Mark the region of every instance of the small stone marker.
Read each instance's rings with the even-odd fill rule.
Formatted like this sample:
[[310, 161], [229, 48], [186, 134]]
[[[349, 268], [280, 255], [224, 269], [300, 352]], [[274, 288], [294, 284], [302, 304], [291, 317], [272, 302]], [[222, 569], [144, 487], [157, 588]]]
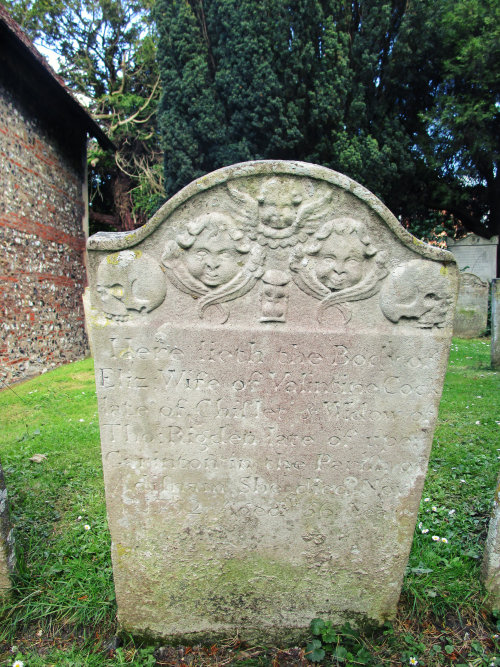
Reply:
[[453, 334], [458, 337], [465, 338], [473, 338], [481, 336], [486, 330], [487, 324], [489, 293], [489, 284], [472, 273], [460, 273], [459, 287], [459, 291], [453, 327]]
[[492, 281], [491, 288], [491, 363], [493, 369], [500, 369], [500, 279], [498, 278]]
[[497, 250], [499, 239], [498, 235], [489, 239], [473, 234], [467, 234], [464, 238], [457, 240], [451, 239], [447, 239], [447, 248], [452, 252], [456, 259], [460, 271], [468, 271], [480, 277], [483, 281], [488, 282], [497, 276]]
[[500, 477], [498, 478], [495, 492], [493, 513], [490, 519], [488, 532], [482, 566], [482, 574], [485, 587], [488, 593], [488, 597], [486, 601], [486, 606], [493, 612], [500, 612], [500, 510]]
[[435, 425], [450, 342], [458, 273], [452, 254], [426, 245], [409, 235], [376, 197], [347, 177], [318, 166], [292, 162], [265, 161], [230, 166], [203, 177], [179, 192], [143, 227], [129, 234], [97, 234], [88, 240], [91, 308], [86, 315], [94, 347], [103, 459], [115, 581], [121, 627], [133, 633], [172, 639], [239, 635], [244, 640], [284, 640], [303, 633], [312, 618], [321, 616], [337, 623], [367, 620], [378, 624], [394, 616], [411, 543]]
[[2, 468], [0, 464], [0, 599], [9, 595], [11, 590], [11, 576], [14, 572], [15, 562], [14, 541], [12, 528], [10, 523], [7, 491]]

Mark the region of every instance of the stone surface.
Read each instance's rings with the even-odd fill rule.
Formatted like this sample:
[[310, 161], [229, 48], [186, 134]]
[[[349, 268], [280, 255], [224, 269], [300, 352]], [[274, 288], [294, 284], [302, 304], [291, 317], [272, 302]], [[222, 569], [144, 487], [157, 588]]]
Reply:
[[346, 177], [321, 167], [299, 163], [264, 161], [227, 167], [199, 179], [177, 194], [142, 228], [127, 234], [100, 234], [88, 239], [91, 307], [86, 312], [95, 356], [103, 460], [115, 582], [121, 627], [134, 633], [166, 638], [204, 638], [238, 633], [244, 639], [283, 639], [305, 630], [313, 617], [322, 616], [337, 622], [382, 622], [395, 614], [423, 485], [447, 360], [458, 281], [457, 267], [451, 253], [425, 245], [407, 233], [376, 197]]
[[489, 284], [483, 281], [477, 276], [471, 273], [460, 273], [458, 301], [457, 299], [453, 328], [453, 335], [464, 338], [472, 338], [481, 336], [486, 330], [487, 324], [489, 293]]
[[491, 286], [491, 364], [493, 368], [500, 368], [500, 279], [497, 278], [492, 281]]
[[474, 274], [484, 281], [488, 282], [497, 276], [497, 256], [498, 236], [487, 239], [474, 234], [468, 234], [467, 236], [457, 241], [451, 239], [447, 239], [447, 247], [455, 256], [460, 271], [466, 271]]
[[498, 478], [494, 499], [494, 508], [490, 519], [488, 532], [482, 566], [482, 573], [484, 584], [488, 594], [485, 604], [491, 611], [500, 612], [500, 505], [500, 477]]
[[6, 487], [2, 468], [0, 464], [0, 598], [8, 596], [11, 590], [11, 581], [10, 577], [14, 570], [15, 564], [14, 541], [9, 515], [9, 511]]

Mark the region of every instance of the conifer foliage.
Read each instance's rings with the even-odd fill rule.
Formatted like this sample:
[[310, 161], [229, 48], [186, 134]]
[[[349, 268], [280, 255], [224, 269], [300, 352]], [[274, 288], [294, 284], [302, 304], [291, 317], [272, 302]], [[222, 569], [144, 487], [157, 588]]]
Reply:
[[[429, 82], [434, 64], [427, 55], [436, 50], [437, 36], [424, 0], [418, 2], [369, 0], [347, 3], [337, 0], [157, 0], [156, 18], [160, 36], [159, 61], [163, 84], [160, 123], [165, 153], [166, 188], [169, 195], [194, 178], [221, 166], [250, 159], [269, 158], [297, 159], [318, 163], [344, 172], [386, 198], [398, 191], [398, 183], [413, 172], [412, 137], [422, 124], [418, 114], [430, 104]], [[400, 81], [401, 71], [407, 72], [406, 81]]]
[[[489, 51], [496, 42], [491, 0], [357, 0], [156, 0], [156, 20], [159, 36], [159, 64], [163, 88], [159, 111], [159, 124], [164, 152], [166, 194], [170, 195], [195, 178], [222, 166], [251, 159], [297, 159], [324, 165], [347, 174], [373, 191], [419, 236], [439, 224], [467, 227], [488, 237], [498, 232], [499, 218], [493, 214], [492, 201], [499, 196], [497, 167], [499, 134], [491, 129], [498, 126], [498, 76], [488, 75], [490, 106], [476, 128], [474, 145], [481, 145], [483, 131], [488, 136], [488, 183], [471, 160], [463, 126], [454, 115], [458, 100], [464, 108], [462, 90], [470, 103], [467, 111], [474, 116], [474, 100], [470, 98], [487, 60], [486, 49], [480, 49], [481, 35], [489, 34]], [[478, 69], [465, 66], [468, 40], [484, 55]]]

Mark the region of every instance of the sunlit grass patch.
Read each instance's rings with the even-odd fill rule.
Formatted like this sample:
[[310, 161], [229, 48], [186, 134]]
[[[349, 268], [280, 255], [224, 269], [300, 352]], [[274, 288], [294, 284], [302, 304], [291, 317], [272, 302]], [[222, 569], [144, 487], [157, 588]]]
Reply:
[[[16, 537], [18, 564], [13, 602], [9, 604], [0, 630], [2, 638], [12, 640], [16, 633], [36, 627], [46, 636], [71, 626], [80, 631], [85, 627], [112, 623], [114, 615], [114, 596], [109, 551], [109, 534], [107, 529], [96, 401], [92, 360], [65, 366], [0, 393], [1, 422], [7, 424], [0, 436], [0, 453], [8, 488]], [[89, 524], [93, 529], [85, 532], [84, 524]]]
[[490, 346], [483, 340], [455, 340], [452, 346], [438, 422], [405, 584], [405, 591], [418, 607], [432, 608], [437, 615], [468, 608], [479, 609], [484, 597], [479, 571], [499, 466], [500, 446], [500, 374], [490, 369]]

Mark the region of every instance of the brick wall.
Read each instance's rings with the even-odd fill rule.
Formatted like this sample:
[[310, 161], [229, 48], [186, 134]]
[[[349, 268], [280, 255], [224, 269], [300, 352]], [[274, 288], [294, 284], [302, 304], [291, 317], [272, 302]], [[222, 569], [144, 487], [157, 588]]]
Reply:
[[[82, 224], [84, 205], [82, 196], [83, 162], [83, 142], [78, 155], [74, 154], [74, 141], [65, 143], [64, 138], [37, 118], [35, 108], [20, 101], [0, 83], [0, 314], [2, 333], [0, 344], [0, 377], [5, 383], [40, 373], [62, 363], [82, 358], [87, 353], [87, 342], [84, 329], [82, 294], [86, 278], [84, 263], [85, 242]], [[67, 144], [72, 144], [72, 155], [68, 154]]]

